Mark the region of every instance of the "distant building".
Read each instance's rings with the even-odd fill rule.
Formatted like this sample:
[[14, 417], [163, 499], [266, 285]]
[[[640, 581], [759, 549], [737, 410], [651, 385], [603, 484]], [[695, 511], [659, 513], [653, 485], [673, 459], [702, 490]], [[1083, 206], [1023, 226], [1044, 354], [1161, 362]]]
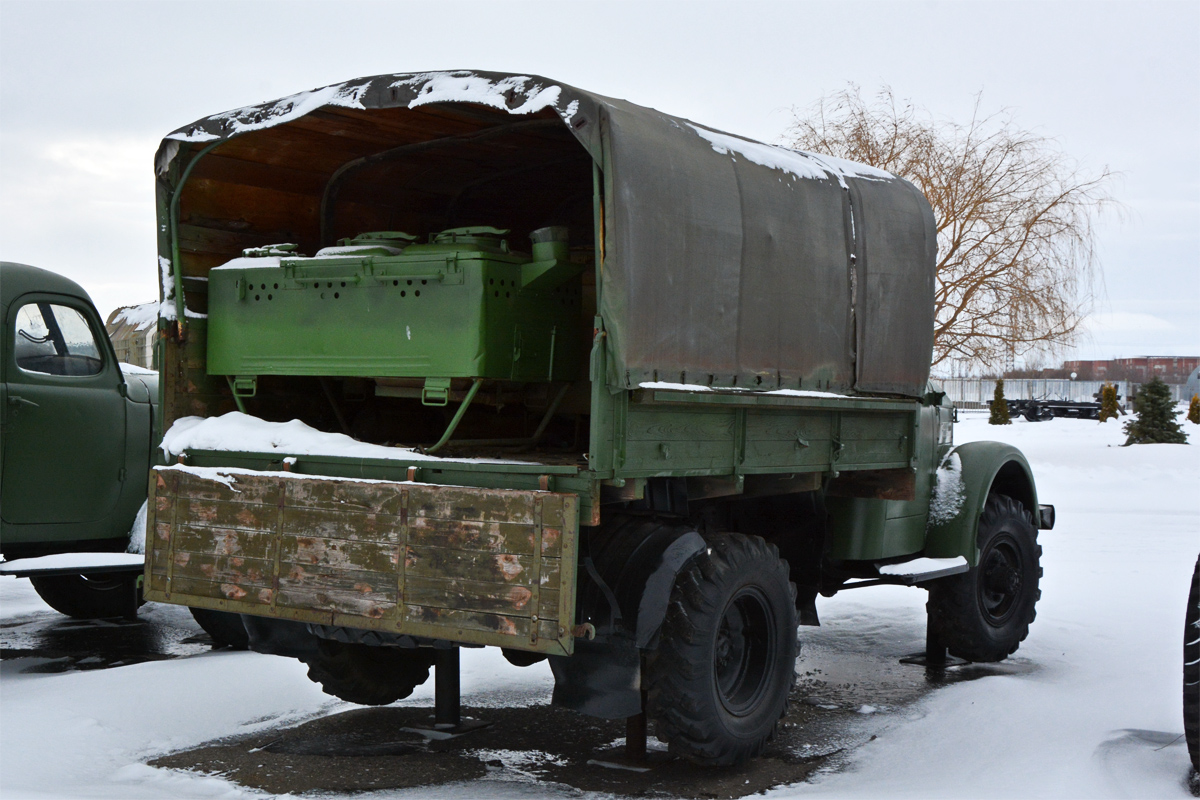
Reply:
[[119, 361], [148, 369], [157, 369], [154, 359], [154, 344], [156, 335], [159, 306], [158, 301], [118, 308], [111, 313], [106, 322], [106, 329], [113, 344]]
[[1075, 372], [1077, 380], [1097, 380], [1145, 382], [1156, 376], [1168, 383], [1185, 383], [1190, 373], [1200, 367], [1200, 356], [1183, 357], [1167, 356], [1145, 356], [1139, 357], [1104, 360], [1064, 361], [1062, 371], [1068, 373]]

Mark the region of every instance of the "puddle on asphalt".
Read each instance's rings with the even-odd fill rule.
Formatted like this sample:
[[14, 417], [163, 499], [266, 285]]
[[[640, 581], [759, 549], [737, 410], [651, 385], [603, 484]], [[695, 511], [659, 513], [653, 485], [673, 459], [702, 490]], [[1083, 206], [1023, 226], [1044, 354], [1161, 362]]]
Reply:
[[[493, 724], [457, 738], [432, 738], [416, 731], [432, 725], [432, 709], [412, 705], [353, 709], [299, 722], [284, 718], [271, 727], [150, 760], [152, 766], [221, 776], [235, 783], [271, 793], [352, 792], [437, 785], [467, 781], [523, 783], [548, 789], [673, 797], [736, 798], [807, 780], [816, 771], [838, 769], [855, 749], [890, 727], [906, 723], [905, 708], [939, 687], [990, 676], [1030, 674], [1036, 667], [1020, 657], [996, 664], [971, 664], [938, 671], [900, 663], [898, 658], [921, 648], [923, 625], [874, 626], [850, 619], [850, 623], [800, 631], [803, 644], [789, 710], [762, 756], [739, 768], [702, 769], [668, 755], [652, 738], [652, 750], [646, 763], [630, 763], [623, 754], [624, 722], [598, 720], [544, 704], [544, 692], [518, 689], [465, 698], [464, 715]], [[0, 656], [7, 672], [48, 673], [108, 668], [206, 653], [213, 645], [184, 608], [148, 604], [136, 620], [78, 621], [49, 610], [0, 622]]]
[[633, 796], [737, 798], [808, 780], [815, 771], [840, 768], [851, 752], [889, 727], [905, 724], [904, 708], [939, 687], [989, 676], [1027, 674], [1034, 666], [1018, 659], [998, 664], [971, 664], [937, 671], [899, 663], [902, 637], [885, 645], [884, 654], [843, 647], [836, 634], [805, 643], [797, 667], [797, 682], [788, 712], [762, 756], [739, 768], [702, 768], [670, 756], [652, 739], [648, 761], [633, 764], [623, 756], [624, 722], [599, 720], [540, 703], [498, 707], [490, 694], [486, 705], [466, 703], [464, 717], [488, 721], [492, 725], [456, 738], [430, 738], [414, 729], [432, 727], [432, 709], [414, 706], [352, 709], [290, 727], [278, 727], [211, 743], [149, 761], [151, 766], [217, 775], [241, 785], [274, 794], [320, 792], [352, 792], [419, 787], [467, 781], [528, 783], [532, 786]]
[[155, 660], [164, 660], [200, 654], [214, 649], [212, 641], [194, 622], [186, 609], [155, 605], [144, 605], [136, 620], [76, 620], [50, 610], [0, 622], [0, 658], [21, 673], [57, 673], [81, 670], [105, 669]]

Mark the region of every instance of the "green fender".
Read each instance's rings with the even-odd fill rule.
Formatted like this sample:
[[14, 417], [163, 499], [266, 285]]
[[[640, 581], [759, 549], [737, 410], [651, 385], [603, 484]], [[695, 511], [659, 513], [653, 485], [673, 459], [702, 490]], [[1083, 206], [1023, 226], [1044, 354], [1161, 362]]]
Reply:
[[949, 452], [939, 468], [939, 485], [945, 481], [944, 473], [956, 455], [961, 467], [961, 502], [949, 500], [948, 495], [957, 493], [935, 491], [935, 500], [931, 504], [925, 553], [929, 558], [950, 558], [962, 555], [972, 567], [979, 561], [976, 540], [977, 526], [989, 493], [994, 492], [1012, 497], [1024, 505], [1037, 525], [1039, 520], [1039, 508], [1033, 475], [1027, 460], [1017, 448], [1001, 442], [980, 441], [967, 443], [954, 448]]

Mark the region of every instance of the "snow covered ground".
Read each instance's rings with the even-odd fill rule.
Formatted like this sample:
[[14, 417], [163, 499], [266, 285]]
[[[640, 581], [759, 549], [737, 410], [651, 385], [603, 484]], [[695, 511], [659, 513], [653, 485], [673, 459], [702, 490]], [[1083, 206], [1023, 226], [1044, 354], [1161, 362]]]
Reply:
[[[1067, 419], [990, 428], [981, 416], [968, 416], [956, 428], [956, 441], [991, 438], [1011, 441], [1026, 452], [1038, 479], [1040, 500], [1057, 506], [1057, 528], [1042, 534], [1044, 576], [1037, 620], [1014, 661], [1014, 671], [939, 688], [912, 704], [883, 709], [870, 716], [875, 737], [809, 783], [775, 789], [770, 797], [1188, 797], [1180, 702], [1182, 624], [1189, 579], [1200, 545], [1200, 427], [1185, 426], [1195, 444], [1116, 447], [1124, 440], [1117, 425]], [[0, 797], [17, 798], [235, 798], [264, 796], [218, 778], [158, 770], [143, 764], [149, 758], [216, 738], [284, 725], [348, 708], [322, 694], [294, 660], [247, 653], [215, 652], [100, 670], [44, 674], [27, 671], [33, 659], [7, 659], [0, 663]], [[802, 631], [810, 659], [846, 648], [878, 648], [886, 659], [913, 649], [922, 628], [924, 592], [887, 587], [842, 594], [819, 605], [823, 628]], [[548, 668], [511, 668], [495, 650], [463, 651], [463, 702], [476, 705], [516, 705], [548, 701], [551, 685]], [[465, 785], [369, 795], [365, 797], [527, 797], [535, 786], [486, 780]], [[2, 578], [0, 582], [0, 625], [9, 626], [47, 612], [25, 580]], [[432, 704], [432, 681], [405, 703]], [[175, 615], [188, 625], [183, 609], [157, 607], [142, 614]], [[563, 795], [560, 787], [545, 787], [545, 796]]]

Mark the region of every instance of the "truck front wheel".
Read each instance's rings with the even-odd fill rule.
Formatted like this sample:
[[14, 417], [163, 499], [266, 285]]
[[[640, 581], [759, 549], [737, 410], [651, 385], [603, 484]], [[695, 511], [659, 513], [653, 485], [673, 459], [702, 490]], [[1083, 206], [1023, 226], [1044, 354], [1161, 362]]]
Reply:
[[797, 656], [795, 587], [789, 580], [788, 565], [779, 558], [777, 549], [760, 538], [735, 534], [707, 537], [709, 547], [678, 575], [657, 648], [646, 655], [647, 715], [656, 721], [658, 738], [668, 743], [671, 752], [697, 763], [709, 765], [736, 765], [760, 754], [787, 707]]
[[114, 574], [30, 576], [30, 581], [37, 593], [47, 604], [60, 613], [78, 619], [98, 619], [124, 617], [134, 618], [140, 605], [140, 593], [137, 587], [138, 574], [118, 573]]
[[415, 688], [428, 680], [430, 667], [434, 664], [435, 655], [432, 649], [412, 649], [356, 644], [323, 639], [318, 643], [315, 653], [302, 659], [308, 664], [308, 678], [321, 685], [324, 692], [345, 701], [362, 705], [386, 705], [409, 696]]
[[1036, 540], [1036, 529], [1029, 511], [1017, 501], [1007, 496], [994, 494], [989, 496], [978, 525], [977, 540], [980, 556], [978, 565], [965, 573], [931, 582], [927, 607], [930, 622], [951, 654], [975, 662], [997, 662], [1012, 654], [1026, 637], [1035, 615], [1035, 604], [1040, 597], [1039, 580], [1043, 573], [1039, 563], [1041, 550]]

